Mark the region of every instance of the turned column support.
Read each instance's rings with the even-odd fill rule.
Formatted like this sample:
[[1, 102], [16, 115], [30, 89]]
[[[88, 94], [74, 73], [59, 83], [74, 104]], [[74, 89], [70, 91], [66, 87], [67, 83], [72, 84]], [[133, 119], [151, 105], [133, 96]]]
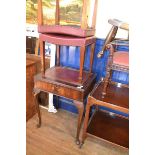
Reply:
[[107, 87], [109, 82], [110, 75], [111, 77], [111, 72], [113, 60], [114, 47], [111, 45], [109, 44], [105, 47], [108, 49], [110, 49], [110, 51], [107, 64], [106, 71], [106, 75], [104, 81], [103, 92], [102, 93], [104, 99], [104, 95], [106, 94]]
[[41, 69], [42, 77], [45, 77], [45, 42], [43, 40], [39, 39], [40, 46], [40, 50], [41, 62]]

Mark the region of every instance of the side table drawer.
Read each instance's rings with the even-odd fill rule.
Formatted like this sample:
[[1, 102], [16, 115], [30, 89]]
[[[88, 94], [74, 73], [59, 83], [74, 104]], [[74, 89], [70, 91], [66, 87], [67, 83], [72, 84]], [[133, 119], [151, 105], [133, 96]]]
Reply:
[[61, 96], [71, 99], [81, 101], [83, 101], [84, 96], [83, 91], [77, 90], [73, 88], [65, 87], [65, 85], [61, 85], [53, 83], [50, 83], [50, 84], [46, 82], [42, 81], [38, 81], [34, 83], [36, 84], [35, 85], [34, 88], [37, 89], [47, 92], [49, 92], [59, 96]]

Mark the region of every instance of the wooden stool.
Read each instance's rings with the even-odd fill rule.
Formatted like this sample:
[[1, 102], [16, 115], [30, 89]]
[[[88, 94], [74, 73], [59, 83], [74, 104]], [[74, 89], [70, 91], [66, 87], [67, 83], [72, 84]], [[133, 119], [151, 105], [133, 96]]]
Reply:
[[[35, 98], [37, 98], [37, 94], [41, 91], [42, 91], [54, 94], [58, 96], [67, 97], [65, 98], [71, 99], [73, 100], [75, 105], [78, 109], [79, 114], [78, 117], [78, 121], [76, 137], [76, 143], [79, 144], [79, 136], [84, 108], [84, 101], [89, 93], [93, 88], [95, 81], [96, 75], [92, 73], [93, 55], [94, 55], [95, 37], [80, 38], [76, 37], [66, 36], [62, 35], [46, 34], [40, 34], [39, 38], [40, 44], [40, 51], [42, 67], [42, 73], [35, 76], [34, 79], [34, 86]], [[71, 68], [60, 66], [60, 45], [75, 46], [80, 46], [80, 70], [76, 70]], [[55, 67], [50, 68], [45, 71], [45, 41], [50, 42], [48, 43], [56, 44], [57, 58], [57, 63]], [[91, 44], [90, 65], [90, 70], [88, 71], [83, 71], [84, 60], [85, 56], [85, 52], [86, 46]], [[40, 126], [41, 124], [41, 120], [40, 111], [38, 107], [39, 125]]]
[[[41, 33], [56, 33], [76, 36], [81, 37], [85, 37], [92, 36], [95, 34], [95, 30], [97, 11], [97, 6], [98, 0], [95, 0], [94, 5], [94, 10], [93, 12], [91, 26], [88, 26], [88, 22], [91, 17], [90, 16], [90, 6], [92, 2], [93, 1], [83, 0], [79, 6], [79, 4], [74, 2], [74, 5], [73, 5], [71, 1], [67, 1], [68, 5], [73, 7], [73, 6], [78, 5], [75, 7], [79, 9], [78, 10], [74, 16], [71, 14], [75, 13], [75, 9], [74, 12], [69, 12], [70, 14], [68, 19], [66, 18], [67, 14], [66, 12], [62, 13], [63, 9], [61, 7], [61, 2], [58, 1], [60, 0], [56, 0], [55, 4], [52, 4], [54, 8], [51, 8], [51, 10], [55, 10], [54, 14], [53, 14], [52, 21], [51, 21], [47, 24], [42, 21], [44, 21], [43, 16], [43, 7], [42, 0], [38, 0], [38, 32]], [[74, 20], [73, 18], [77, 17], [78, 15], [78, 19]], [[65, 10], [67, 10], [72, 7], [67, 7], [69, 8]], [[54, 21], [53, 23], [51, 22], [53, 21]]]
[[[102, 51], [99, 52], [97, 56], [97, 57], [101, 58], [99, 57], [103, 57], [101, 56], [103, 55], [106, 48], [106, 45], [110, 43], [111, 42], [116, 39], [117, 40], [119, 40], [115, 38], [116, 34], [117, 34], [118, 28], [123, 29], [127, 31], [129, 31], [129, 25], [126, 23], [122, 21], [115, 19], [109, 19], [108, 22], [109, 23], [112, 25], [113, 25], [111, 29], [106, 37], [105, 42], [103, 46]], [[126, 39], [124, 40], [128, 40], [130, 39]], [[120, 39], [123, 40], [125, 39]]]
[[93, 59], [94, 54], [94, 50], [96, 38], [94, 36], [90, 37], [82, 38], [75, 37], [63, 35], [47, 34], [41, 34], [39, 35], [40, 47], [40, 53], [42, 61], [42, 74], [44, 77], [45, 69], [45, 50], [44, 52], [45, 46], [45, 41], [49, 42], [47, 43], [56, 44], [57, 46], [57, 64], [55, 65], [59, 66], [60, 64], [60, 46], [58, 45], [71, 46], [79, 46], [80, 48], [80, 66], [79, 79], [79, 83], [83, 83], [81, 82], [85, 79], [82, 79], [83, 74], [83, 70], [84, 60], [85, 56], [86, 46], [91, 45], [91, 49], [90, 64], [90, 68], [89, 72], [91, 73], [92, 69]]

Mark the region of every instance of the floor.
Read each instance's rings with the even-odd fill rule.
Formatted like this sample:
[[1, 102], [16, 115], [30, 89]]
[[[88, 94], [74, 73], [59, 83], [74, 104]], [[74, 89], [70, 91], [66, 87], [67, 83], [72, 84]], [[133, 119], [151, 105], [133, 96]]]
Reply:
[[26, 155], [128, 155], [129, 151], [126, 149], [121, 148], [109, 143], [100, 140], [95, 138], [89, 137], [86, 139], [85, 143], [81, 149], [79, 149], [75, 142], [76, 125], [77, 121], [77, 115], [71, 113], [63, 110], [58, 110], [57, 114], [49, 113], [48, 113], [46, 109], [41, 109], [42, 120], [42, 124], [41, 128], [37, 128], [36, 126], [37, 120], [37, 115], [36, 115], [27, 122], [26, 127]]

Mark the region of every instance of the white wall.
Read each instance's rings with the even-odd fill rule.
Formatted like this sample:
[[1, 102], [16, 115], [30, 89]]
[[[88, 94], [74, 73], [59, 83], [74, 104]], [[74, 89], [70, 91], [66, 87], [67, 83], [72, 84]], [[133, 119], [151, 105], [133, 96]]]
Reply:
[[[108, 19], [112, 19], [115, 18], [123, 21], [129, 23], [129, 1], [125, 0], [98, 0], [98, 10], [97, 14], [96, 29], [96, 37], [101, 38], [105, 38], [111, 27], [111, 24], [108, 23]], [[126, 31], [122, 30], [119, 29], [117, 36], [118, 37], [127, 37], [127, 35]], [[131, 11], [132, 11], [131, 7], [130, 10]]]

